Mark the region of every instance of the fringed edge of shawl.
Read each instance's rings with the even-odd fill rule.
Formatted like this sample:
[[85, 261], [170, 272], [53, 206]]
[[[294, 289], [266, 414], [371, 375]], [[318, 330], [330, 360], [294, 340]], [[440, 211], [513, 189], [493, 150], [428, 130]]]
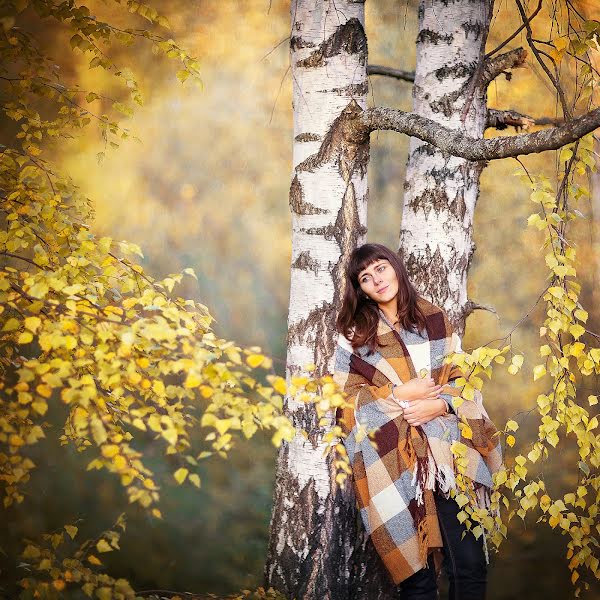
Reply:
[[[416, 527], [419, 541], [420, 557], [426, 560], [428, 548], [424, 519], [425, 514], [424, 503], [424, 490], [429, 490], [440, 493], [448, 500], [453, 489], [456, 493], [460, 491], [457, 486], [455, 472], [450, 466], [445, 464], [437, 465], [429, 451], [426, 459], [418, 458], [416, 462], [411, 483], [416, 488], [415, 499], [417, 504]], [[476, 501], [477, 508], [483, 508], [489, 511], [491, 504], [491, 490], [486, 485], [471, 482]], [[489, 551], [485, 529], [482, 534], [483, 548], [486, 562], [489, 566]], [[491, 515], [496, 523], [497, 510]]]

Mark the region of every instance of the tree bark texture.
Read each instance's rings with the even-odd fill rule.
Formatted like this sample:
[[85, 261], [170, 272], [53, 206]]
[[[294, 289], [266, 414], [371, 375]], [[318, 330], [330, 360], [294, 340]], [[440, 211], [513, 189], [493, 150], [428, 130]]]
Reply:
[[[484, 165], [444, 154], [432, 145], [411, 137], [406, 177], [399, 248], [412, 280], [420, 293], [446, 310], [452, 322], [462, 335], [468, 305], [467, 288], [467, 272], [474, 249], [472, 238], [473, 216], [479, 190], [479, 178]], [[484, 61], [485, 45], [492, 13], [493, 0], [421, 0], [419, 7], [419, 32], [417, 38], [417, 57], [413, 95], [413, 112], [474, 138], [483, 138], [487, 115], [487, 108]]]
[[[349, 254], [366, 236], [368, 136], [353, 140], [352, 129], [345, 125], [366, 109], [367, 85], [367, 42], [364, 29], [364, 2], [347, 0], [294, 0], [292, 4], [291, 58], [294, 122], [293, 167], [289, 198], [292, 215], [292, 249], [287, 366], [287, 377], [301, 373], [308, 364], [316, 365], [316, 375], [332, 372], [332, 362], [337, 336], [334, 323], [343, 290], [343, 271]], [[308, 432], [308, 439], [299, 433], [290, 443], [283, 442], [278, 458], [268, 553], [265, 569], [265, 583], [296, 599], [348, 599], [358, 597], [354, 579], [363, 575], [354, 568], [356, 552], [366, 544], [357, 516], [354, 494], [349, 483], [343, 491], [337, 486], [331, 460], [323, 458], [323, 444], [315, 410], [286, 397], [285, 410], [296, 426]], [[364, 570], [366, 561], [362, 557], [358, 562]], [[376, 576], [381, 567], [372, 568]]]

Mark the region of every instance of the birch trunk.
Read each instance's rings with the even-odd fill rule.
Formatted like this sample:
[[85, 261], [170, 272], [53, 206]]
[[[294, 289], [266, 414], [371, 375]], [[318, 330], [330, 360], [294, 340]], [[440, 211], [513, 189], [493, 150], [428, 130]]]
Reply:
[[[462, 334], [466, 317], [470, 311], [467, 293], [467, 273], [474, 248], [472, 237], [474, 211], [479, 192], [479, 180], [484, 164], [444, 155], [430, 144], [411, 137], [406, 178], [399, 249], [405, 261], [410, 276], [420, 293], [446, 310], [452, 322]], [[421, 0], [419, 7], [419, 27], [413, 100], [413, 111], [453, 129], [459, 129], [472, 137], [483, 138], [487, 111], [486, 86], [477, 83], [481, 77], [485, 46], [494, 0]]]
[[[288, 336], [287, 377], [302, 372], [306, 364], [316, 364], [318, 375], [332, 372], [332, 360], [337, 336], [334, 323], [342, 291], [344, 263], [353, 247], [363, 242], [366, 234], [368, 142], [353, 142], [344, 122], [366, 108], [367, 84], [367, 44], [364, 28], [364, 0], [294, 0], [292, 4], [291, 66], [292, 70], [294, 123], [293, 168], [289, 199], [292, 213], [292, 254]], [[358, 525], [354, 497], [350, 489], [338, 490], [331, 462], [323, 458], [323, 446], [314, 411], [288, 397], [285, 410], [296, 426], [309, 432], [308, 440], [299, 433], [290, 443], [284, 443], [279, 451], [267, 561], [265, 567], [265, 583], [296, 599], [349, 599], [356, 590], [352, 582], [355, 547], [365, 543]]]

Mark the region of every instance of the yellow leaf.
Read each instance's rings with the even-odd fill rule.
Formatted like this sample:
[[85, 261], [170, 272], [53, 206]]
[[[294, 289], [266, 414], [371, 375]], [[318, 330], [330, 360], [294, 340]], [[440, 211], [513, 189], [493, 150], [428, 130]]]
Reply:
[[172, 446], [176, 444], [178, 437], [177, 431], [173, 428], [167, 428], [161, 432], [162, 437]]
[[151, 512], [153, 513], [151, 514], [157, 518], [162, 519], [162, 514], [160, 510], [156, 508], [153, 508]]
[[588, 402], [590, 406], [596, 405], [598, 402], [598, 397], [594, 395], [590, 395], [589, 397], [588, 395]]
[[174, 474], [175, 479], [180, 485], [184, 482], [187, 477], [189, 472], [188, 469], [182, 467], [177, 470]]
[[469, 502], [468, 497], [464, 494], [459, 494], [455, 499], [455, 500], [459, 507], [461, 507], [461, 508]]
[[572, 334], [575, 339], [579, 339], [579, 337], [585, 333], [585, 329], [580, 325], [578, 324], [574, 324], [576, 325], [571, 325], [569, 328], [569, 332]]
[[510, 431], [517, 431], [519, 427], [518, 423], [517, 422], [513, 420], [509, 420], [506, 425], [506, 428]]
[[24, 320], [24, 324], [26, 328], [27, 329], [34, 333], [35, 333], [41, 324], [41, 320], [39, 317], [35, 316], [30, 316], [32, 317], [28, 317]]
[[43, 416], [47, 412], [48, 408], [48, 406], [46, 402], [42, 400], [37, 400], [33, 402], [32, 403], [32, 408], [39, 414]]
[[214, 389], [206, 385], [201, 385], [199, 388], [201, 396], [205, 398], [210, 398], [213, 394], [214, 393]]
[[189, 480], [198, 488], [200, 488], [201, 482], [200, 484], [200, 479], [199, 475], [194, 473], [194, 474], [189, 475]]
[[246, 361], [249, 366], [253, 368], [260, 366], [263, 362], [265, 358], [263, 355], [259, 354], [252, 354], [247, 357]]
[[513, 364], [518, 368], [520, 368], [523, 364], [524, 360], [524, 356], [519, 354], [512, 356], [511, 364], [512, 363]]
[[78, 531], [78, 527], [70, 525], [65, 525], [64, 528], [68, 534], [71, 538], [73, 540]]
[[191, 388], [198, 387], [202, 381], [198, 374], [193, 373], [189, 373], [184, 384], [186, 388]]
[[102, 564], [100, 560], [94, 555], [89, 555], [87, 561], [94, 565], [100, 565]]
[[36, 391], [37, 393], [45, 398], [49, 398], [52, 394], [52, 389], [46, 384], [41, 384], [36, 387]]
[[8, 319], [3, 327], [2, 331], [7, 331], [5, 332], [13, 331], [19, 328], [21, 325], [20, 321], [15, 318], [11, 318], [9, 319]]
[[464, 438], [468, 439], [472, 439], [473, 435], [473, 433], [471, 429], [468, 425], [463, 425], [461, 428], [461, 433]]
[[147, 429], [145, 424], [141, 418], [136, 418], [132, 420], [132, 425], [141, 430], [146, 431]]
[[100, 539], [96, 545], [97, 550], [101, 553], [108, 552], [112, 551], [113, 549], [108, 543], [105, 539]]
[[510, 435], [508, 435], [506, 439], [506, 443], [511, 447], [513, 447], [516, 441], [514, 436]]
[[544, 365], [537, 365], [533, 370], [533, 375], [534, 381], [542, 377], [546, 374], [546, 369]]
[[18, 339], [18, 343], [21, 344], [25, 344], [29, 343], [33, 340], [33, 336], [31, 332], [27, 331], [23, 331], [19, 336]]
[[276, 377], [273, 382], [273, 388], [280, 394], [285, 395], [287, 391], [287, 387], [286, 383], [284, 379], [280, 377]]
[[106, 458], [111, 458], [115, 456], [119, 453], [119, 448], [117, 445], [111, 444], [110, 445], [106, 445], [102, 446], [102, 455]]

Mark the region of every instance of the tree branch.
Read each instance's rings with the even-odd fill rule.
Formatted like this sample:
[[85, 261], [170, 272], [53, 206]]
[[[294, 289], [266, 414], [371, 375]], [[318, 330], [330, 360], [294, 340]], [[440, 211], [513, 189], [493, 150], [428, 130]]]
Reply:
[[482, 310], [487, 311], [495, 315], [498, 320], [500, 319], [497, 310], [493, 306], [481, 304], [473, 301], [472, 300], [468, 300], [464, 308], [463, 313], [463, 318], [465, 319], [476, 310]]
[[562, 125], [537, 132], [512, 136], [500, 136], [489, 139], [478, 139], [465, 135], [459, 130], [450, 129], [432, 120], [413, 113], [407, 113], [397, 109], [378, 107], [361, 112], [353, 125], [355, 135], [367, 135], [374, 130], [393, 130], [411, 136], [416, 137], [437, 147], [445, 154], [457, 156], [472, 161], [487, 161], [557, 149], [578, 139], [600, 127], [600, 107]]
[[549, 78], [556, 90], [560, 101], [565, 118], [569, 119], [571, 115], [564, 92], [558, 80], [558, 76], [555, 77], [550, 71], [550, 70], [541, 57], [540, 52], [535, 45], [533, 38], [532, 28], [530, 23], [531, 19], [526, 16], [523, 6], [520, 0], [515, 0], [516, 4], [526, 30], [526, 37], [528, 44], [541, 67]]
[[562, 125], [565, 123], [564, 119], [547, 117], [537, 118], [522, 114], [513, 110], [506, 110], [488, 109], [486, 123], [486, 128], [495, 128], [499, 130], [503, 130], [510, 126], [514, 127], [518, 129], [522, 128], [526, 130], [535, 125], [554, 125], [552, 126]]
[[527, 22], [522, 24], [513, 34], [492, 51], [486, 54], [485, 58], [487, 59], [496, 53], [504, 47], [511, 41], [524, 29], [526, 25], [530, 23], [540, 11], [542, 7], [543, 0], [539, 0], [538, 5], [534, 12], [527, 18]]
[[492, 81], [502, 73], [506, 73], [507, 78], [510, 79], [510, 74], [505, 72], [511, 69], [519, 67], [523, 65], [527, 56], [527, 51], [520, 47], [493, 58], [486, 59], [484, 64], [481, 84], [483, 88], [487, 87]]
[[367, 65], [367, 75], [380, 75], [389, 77], [401, 80], [410, 82], [414, 82], [415, 76], [414, 72], [405, 71], [384, 66], [380, 65]]

